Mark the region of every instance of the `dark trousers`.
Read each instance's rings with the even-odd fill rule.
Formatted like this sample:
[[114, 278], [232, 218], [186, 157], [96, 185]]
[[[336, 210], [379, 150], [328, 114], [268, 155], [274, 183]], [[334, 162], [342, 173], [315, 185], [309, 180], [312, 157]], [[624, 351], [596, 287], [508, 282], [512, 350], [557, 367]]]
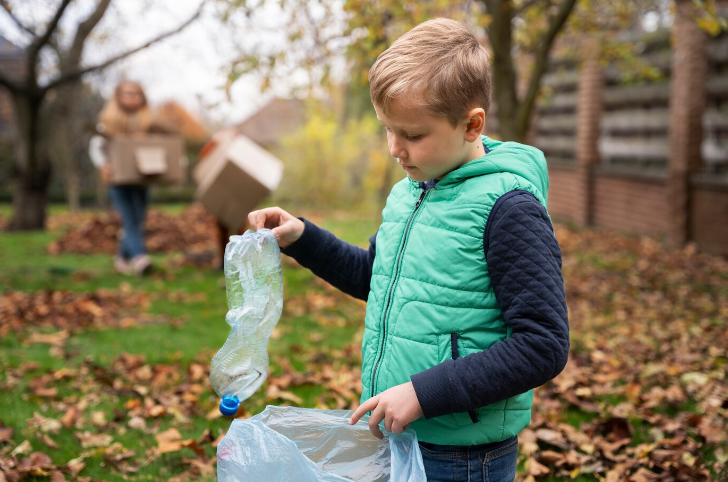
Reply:
[[144, 226], [149, 198], [149, 188], [145, 186], [126, 185], [109, 186], [109, 196], [116, 210], [120, 213], [123, 231], [119, 246], [119, 256], [127, 260], [139, 255], [146, 253], [144, 238]]

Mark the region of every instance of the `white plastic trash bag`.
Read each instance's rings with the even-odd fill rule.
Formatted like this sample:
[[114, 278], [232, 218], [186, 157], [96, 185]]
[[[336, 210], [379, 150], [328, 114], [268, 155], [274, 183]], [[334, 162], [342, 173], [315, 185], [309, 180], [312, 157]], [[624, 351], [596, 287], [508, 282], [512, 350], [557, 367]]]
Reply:
[[383, 441], [377, 439], [369, 432], [367, 415], [354, 425], [349, 425], [348, 421], [353, 412], [342, 410], [326, 410], [269, 406], [263, 412], [246, 420], [238, 419], [233, 421], [226, 435], [217, 447], [218, 482], [241, 482], [254, 481], [273, 482], [284, 481], [307, 482], [417, 482], [427, 480], [415, 432], [409, 430], [399, 436], [386, 433]]

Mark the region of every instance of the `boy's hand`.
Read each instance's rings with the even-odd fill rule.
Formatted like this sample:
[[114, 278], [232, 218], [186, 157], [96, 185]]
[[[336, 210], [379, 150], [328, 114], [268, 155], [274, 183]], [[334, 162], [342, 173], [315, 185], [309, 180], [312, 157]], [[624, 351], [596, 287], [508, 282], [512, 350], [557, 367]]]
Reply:
[[278, 207], [271, 207], [249, 213], [248, 218], [251, 228], [258, 230], [264, 228], [270, 229], [276, 238], [280, 247], [285, 248], [297, 241], [301, 236], [306, 225], [299, 219]]
[[389, 389], [369, 399], [359, 406], [350, 419], [348, 424], [353, 425], [367, 412], [372, 411], [369, 421], [369, 429], [376, 438], [383, 439], [383, 434], [379, 427], [379, 423], [384, 419], [384, 426], [387, 431], [394, 434], [399, 434], [405, 431], [411, 422], [424, 416], [411, 381]]

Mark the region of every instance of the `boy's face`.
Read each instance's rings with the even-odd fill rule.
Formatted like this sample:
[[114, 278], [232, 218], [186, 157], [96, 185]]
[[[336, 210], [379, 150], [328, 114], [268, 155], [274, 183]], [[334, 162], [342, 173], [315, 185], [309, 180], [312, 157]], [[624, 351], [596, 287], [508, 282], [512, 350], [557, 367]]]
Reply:
[[478, 149], [479, 142], [473, 142], [474, 138], [480, 139], [479, 134], [483, 124], [473, 137], [469, 117], [464, 118], [455, 128], [446, 117], [432, 115], [423, 108], [405, 100], [397, 98], [392, 101], [386, 115], [375, 105], [378, 119], [385, 125], [390, 153], [413, 181], [426, 181], [432, 179], [439, 179], [449, 172], [482, 155], [482, 146]]

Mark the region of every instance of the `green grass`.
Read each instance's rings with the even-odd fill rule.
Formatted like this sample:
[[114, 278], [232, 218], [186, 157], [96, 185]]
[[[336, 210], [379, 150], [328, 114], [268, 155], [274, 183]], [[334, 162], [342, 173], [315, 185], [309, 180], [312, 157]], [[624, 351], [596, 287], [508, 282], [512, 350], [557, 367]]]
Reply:
[[[41, 444], [26, 422], [37, 412], [58, 420], [63, 414], [58, 405], [34, 396], [28, 385], [31, 380], [63, 368], [77, 369], [89, 363], [107, 368], [123, 353], [144, 355], [148, 364], [177, 364], [183, 369], [192, 362], [209, 363], [210, 356], [225, 343], [229, 329], [223, 318], [227, 310], [224, 279], [222, 271], [175, 265], [176, 254], [152, 256], [157, 270], [149, 277], [141, 279], [119, 275], [113, 271], [111, 257], [107, 255], [48, 255], [46, 247], [59, 233], [4, 233], [0, 238], [0, 291], [17, 291], [68, 290], [81, 293], [103, 288], [110, 290], [129, 289], [150, 294], [152, 301], [147, 314], [155, 321], [128, 328], [108, 328], [87, 330], [71, 335], [65, 347], [67, 360], [51, 355], [48, 345], [23, 343], [29, 333], [38, 328], [0, 338], [0, 370], [17, 369], [23, 364], [38, 363], [38, 368], [26, 373], [12, 390], [0, 390], [0, 422], [15, 429], [14, 446], [27, 439], [34, 448], [50, 455], [56, 465], [63, 464], [84, 452], [70, 429], [51, 436], [60, 448], [51, 449]], [[363, 311], [355, 302], [342, 297], [338, 306], [313, 314], [284, 318], [279, 322], [280, 336], [270, 341], [271, 377], [281, 373], [280, 360], [289, 360], [295, 369], [304, 371], [313, 352], [325, 354], [350, 344], [361, 330], [363, 320], [353, 314]], [[186, 469], [181, 458], [192, 455], [183, 451], [164, 455], [127, 476], [106, 466], [100, 452], [85, 459], [87, 466], [80, 475], [109, 481], [134, 480], [165, 480]], [[148, 420], [148, 426], [158, 422], [160, 431], [174, 425], [184, 437], [196, 439], [206, 428], [216, 435], [231, 422], [222, 418], [209, 421], [203, 416], [194, 416], [180, 424], [170, 415], [156, 420]], [[375, 216], [364, 219], [336, 219], [322, 224], [349, 241], [364, 245], [376, 228]], [[324, 294], [326, 287], [312, 283], [314, 276], [306, 270], [286, 264], [284, 268], [284, 290], [286, 298], [301, 297], [312, 291]], [[114, 439], [143, 457], [146, 450], [156, 445], [153, 435], [127, 429], [122, 421], [114, 426]], [[125, 410], [124, 403], [135, 397], [112, 396], [101, 390], [89, 411], [103, 411], [108, 419]], [[323, 386], [304, 385], [291, 390], [303, 400], [302, 406], [315, 406], [319, 396], [325, 395]], [[57, 399], [68, 400], [86, 396], [70, 383], [59, 382]], [[262, 389], [243, 404], [250, 413], [260, 412], [267, 403]], [[200, 395], [200, 405], [207, 411], [215, 408], [217, 400], [205, 380], [206, 391]], [[166, 206], [162, 209], [172, 214], [182, 211], [182, 206]], [[64, 207], [52, 206], [49, 212], [56, 214], [65, 212]], [[0, 215], [8, 217], [8, 206], [0, 206]], [[208, 446], [206, 455], [214, 457], [214, 449]], [[8, 376], [0, 373], [0, 385]], [[88, 423], [84, 430], [95, 431]]]

